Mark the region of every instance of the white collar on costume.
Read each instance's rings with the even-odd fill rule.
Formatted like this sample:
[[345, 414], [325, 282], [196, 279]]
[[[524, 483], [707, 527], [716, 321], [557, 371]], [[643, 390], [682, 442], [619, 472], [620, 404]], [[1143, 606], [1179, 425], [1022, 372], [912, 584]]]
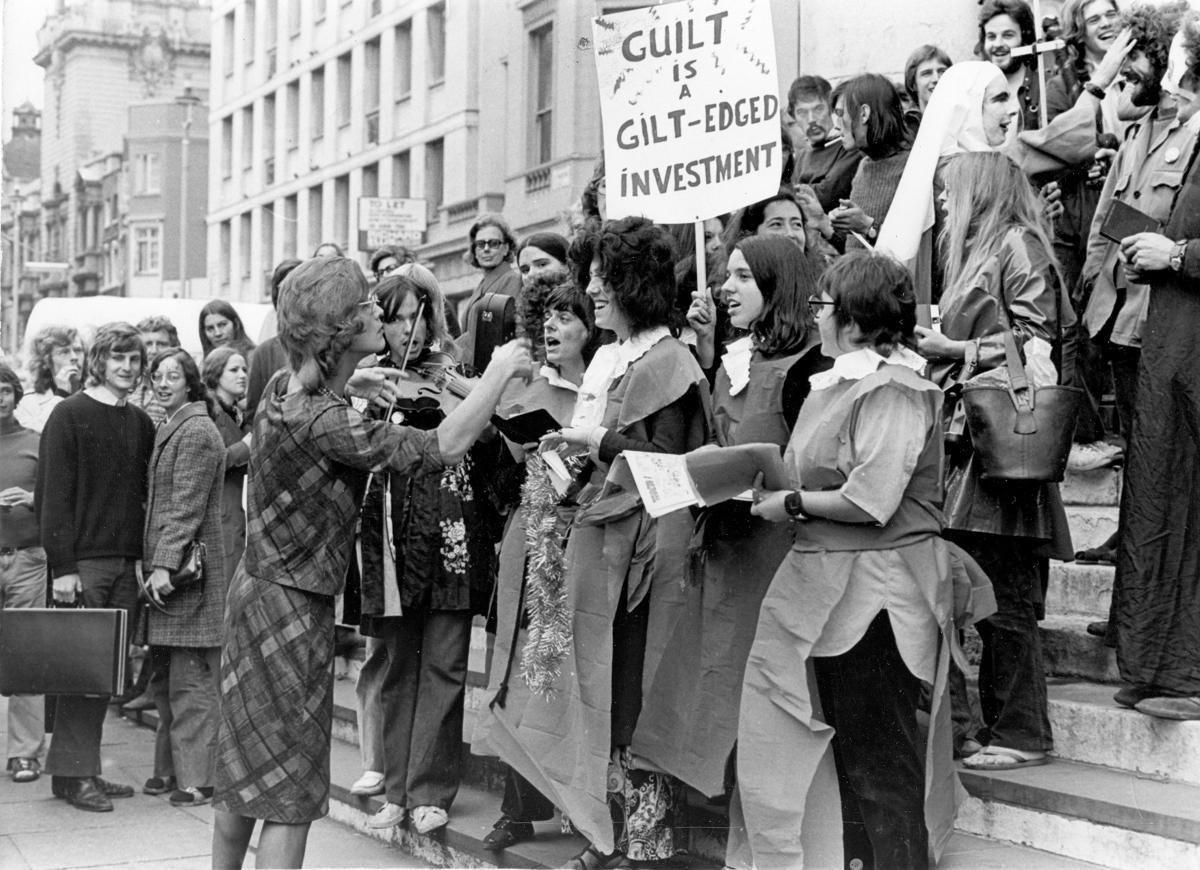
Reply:
[[630, 364], [639, 359], [659, 341], [671, 335], [666, 327], [659, 327], [636, 334], [624, 342], [603, 345], [597, 350], [584, 375], [583, 380], [578, 389], [578, 396], [571, 423], [571, 427], [592, 427], [600, 425], [605, 415], [608, 390], [614, 382], [624, 374]]
[[846, 380], [859, 380], [875, 372], [884, 364], [901, 365], [923, 374], [928, 362], [922, 357], [905, 347], [898, 347], [887, 357], [883, 357], [872, 348], [864, 348], [838, 356], [830, 370], [810, 376], [810, 387], [815, 390], [828, 388]]
[[727, 343], [722, 362], [730, 382], [730, 395], [735, 396], [741, 393], [748, 384], [750, 376], [750, 365], [753, 352], [753, 344], [750, 335]]
[[575, 384], [563, 377], [555, 367], [545, 363], [541, 367], [539, 372], [540, 376], [546, 379], [550, 386], [565, 389], [577, 393], [581, 390], [581, 385]]

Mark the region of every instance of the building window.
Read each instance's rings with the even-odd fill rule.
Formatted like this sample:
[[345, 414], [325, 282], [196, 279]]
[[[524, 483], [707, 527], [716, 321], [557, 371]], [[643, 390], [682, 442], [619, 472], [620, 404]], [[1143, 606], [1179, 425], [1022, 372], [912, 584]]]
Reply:
[[350, 187], [348, 174], [335, 178], [334, 187], [334, 223], [333, 230], [335, 241], [348, 248], [349, 236]]
[[264, 44], [267, 48], [272, 49], [277, 45], [277, 39], [278, 19], [277, 8], [279, 0], [264, 0], [265, 5], [264, 12]]
[[442, 205], [444, 194], [444, 143], [441, 138], [427, 143], [425, 147], [425, 194], [430, 221], [436, 216], [437, 209]]
[[361, 195], [365, 197], [378, 197], [378, 164], [373, 164], [362, 167], [361, 186]]
[[228, 179], [232, 176], [233, 128], [233, 118], [231, 114], [221, 120], [221, 163], [222, 177]]
[[243, 30], [245, 34], [244, 43], [245, 61], [247, 65], [253, 63], [256, 53], [256, 7], [255, 0], [246, 0], [243, 16], [244, 20]]
[[276, 95], [272, 93], [264, 97], [263, 110], [262, 153], [264, 160], [273, 160], [275, 150], [276, 120]]
[[351, 99], [352, 93], [351, 70], [351, 54], [348, 52], [337, 58], [337, 80], [336, 84], [337, 90], [337, 123], [339, 127], [349, 125], [351, 117]]
[[326, 16], [326, 10], [327, 4], [326, 0], [314, 0], [314, 21], [322, 21]]
[[322, 222], [323, 200], [323, 187], [319, 184], [309, 190], [308, 211], [308, 250], [314, 250], [323, 240]]
[[285, 198], [283, 212], [284, 249], [281, 253], [285, 257], [296, 257], [298, 250], [298, 196], [294, 194]]
[[311, 103], [313, 112], [311, 118], [311, 139], [316, 140], [321, 139], [324, 134], [325, 104], [325, 71], [324, 66], [313, 70], [311, 80]]
[[392, 196], [402, 198], [409, 198], [411, 194], [411, 153], [407, 150], [392, 156]]
[[248, 171], [252, 168], [254, 160], [253, 142], [254, 138], [254, 111], [252, 105], [242, 109], [241, 134], [241, 164], [243, 169]]
[[161, 184], [160, 161], [158, 153], [142, 153], [136, 155], [134, 161], [134, 179], [136, 195], [149, 195], [161, 193]]
[[410, 18], [395, 28], [395, 48], [394, 85], [395, 97], [397, 101], [408, 98], [411, 94], [412, 80], [412, 22]]
[[428, 76], [430, 85], [442, 82], [445, 77], [446, 36], [445, 31], [445, 24], [446, 8], [444, 2], [429, 7], [427, 20], [428, 36]]
[[225, 221], [220, 224], [220, 268], [221, 284], [226, 285], [230, 284], [232, 266], [231, 257], [232, 235], [232, 226], [231, 221]]
[[300, 89], [298, 81], [292, 81], [286, 86], [285, 105], [287, 129], [287, 149], [298, 148], [299, 130]]
[[161, 238], [161, 231], [159, 226], [137, 226], [134, 231], [134, 244], [135, 272], [140, 275], [158, 274], [160, 270]]
[[223, 22], [224, 44], [223, 71], [225, 76], [232, 76], [235, 62], [234, 55], [236, 43], [235, 16], [232, 11], [224, 16]]
[[262, 208], [260, 215], [261, 249], [261, 262], [265, 264], [267, 268], [271, 268], [275, 262], [274, 245], [274, 226], [275, 216], [273, 207], [269, 205]]
[[251, 275], [251, 235], [252, 231], [251, 214], [247, 212], [239, 216], [239, 234], [238, 241], [240, 274], [243, 279], [249, 279]]
[[301, 0], [287, 0], [288, 4], [288, 30], [291, 35], [299, 35], [301, 28]]
[[553, 82], [553, 24], [546, 24], [530, 33], [530, 56], [532, 124], [529, 152], [530, 163], [536, 165], [548, 162], [552, 155]]

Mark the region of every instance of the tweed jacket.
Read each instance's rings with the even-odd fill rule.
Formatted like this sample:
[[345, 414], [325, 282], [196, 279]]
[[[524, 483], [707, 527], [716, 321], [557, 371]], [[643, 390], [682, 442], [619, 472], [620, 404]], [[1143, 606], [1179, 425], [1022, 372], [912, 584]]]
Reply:
[[199, 538], [206, 546], [205, 580], [202, 586], [175, 592], [164, 599], [166, 613], [151, 609], [148, 641], [153, 645], [192, 647], [220, 646], [227, 586], [221, 516], [225, 445], [215, 424], [200, 401], [185, 406], [158, 429], [149, 468], [149, 493], [146, 517], [143, 569], [147, 574], [158, 567], [177, 570], [189, 541]]

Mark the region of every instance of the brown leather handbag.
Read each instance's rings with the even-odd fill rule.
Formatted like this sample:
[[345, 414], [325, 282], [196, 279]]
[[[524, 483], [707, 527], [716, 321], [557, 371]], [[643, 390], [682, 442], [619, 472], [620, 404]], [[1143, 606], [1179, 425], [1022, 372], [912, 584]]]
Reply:
[[1009, 329], [1005, 333], [1005, 363], [1008, 373], [1008, 385], [967, 383], [962, 388], [962, 402], [973, 449], [981, 461], [983, 479], [1059, 482], [1064, 477], [1076, 421], [1078, 405], [1083, 392], [1082, 388], [1060, 385], [1032, 388], [1028, 381], [1023, 363], [1018, 352], [1013, 332]]

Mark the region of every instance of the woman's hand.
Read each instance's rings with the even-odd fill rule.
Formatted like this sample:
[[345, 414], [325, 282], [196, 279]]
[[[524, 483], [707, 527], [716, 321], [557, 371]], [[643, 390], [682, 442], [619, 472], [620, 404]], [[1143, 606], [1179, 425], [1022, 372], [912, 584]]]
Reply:
[[32, 510], [34, 505], [34, 492], [16, 486], [12, 486], [0, 492], [0, 510], [9, 510], [20, 507], [25, 507]]
[[1121, 31], [1107, 50], [1101, 61], [1090, 76], [1090, 81], [1106, 90], [1118, 76], [1125, 59], [1135, 45], [1131, 30], [1127, 27]]
[[873, 218], [865, 213], [862, 209], [850, 200], [841, 200], [839, 206], [830, 212], [829, 216], [834, 228], [842, 233], [855, 232], [862, 234], [867, 232], [875, 222]]
[[1138, 273], [1144, 273], [1169, 269], [1171, 255], [1176, 243], [1161, 234], [1144, 232], [1124, 238], [1120, 244], [1120, 256], [1125, 265]]
[[923, 326], [916, 326], [913, 331], [917, 339], [917, 350], [919, 354], [927, 359], [964, 359], [967, 341], [958, 341], [947, 338], [941, 333]]
[[750, 509], [752, 515], [760, 517], [771, 522], [783, 522], [788, 521], [790, 517], [786, 510], [785, 501], [790, 492], [786, 490], [773, 491], [755, 490], [755, 499]]
[[710, 336], [715, 332], [716, 318], [716, 306], [710, 290], [706, 287], [692, 292], [691, 297], [692, 301], [686, 315], [687, 322], [696, 332], [698, 337]]
[[153, 570], [146, 585], [149, 594], [152, 600], [161, 606], [164, 598], [170, 595], [174, 588], [170, 580], [169, 570], [160, 567]]
[[589, 448], [592, 440], [595, 427], [567, 427], [560, 430], [549, 432], [543, 435], [538, 446], [540, 451], [555, 450], [564, 444], [578, 448]]

